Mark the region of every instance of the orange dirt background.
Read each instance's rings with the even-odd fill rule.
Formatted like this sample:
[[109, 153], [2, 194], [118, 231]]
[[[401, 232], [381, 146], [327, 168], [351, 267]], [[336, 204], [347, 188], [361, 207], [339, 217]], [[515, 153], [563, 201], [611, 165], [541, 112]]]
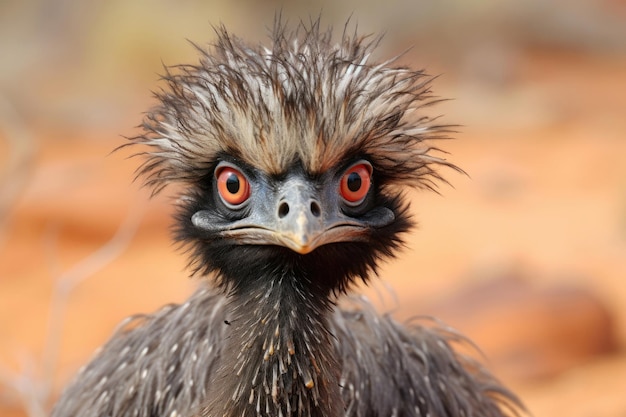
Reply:
[[[390, 311], [401, 320], [418, 315], [434, 315], [467, 335], [483, 350], [485, 364], [518, 393], [534, 417], [626, 417], [626, 97], [626, 58], [537, 51], [518, 69], [519, 76], [503, 89], [476, 91], [453, 74], [436, 82], [437, 94], [457, 98], [440, 106], [447, 119], [465, 125], [455, 140], [439, 144], [470, 176], [446, 173], [454, 187], [442, 186], [440, 194], [411, 191], [412, 210], [421, 226], [407, 238], [407, 249], [380, 271], [380, 279], [364, 291], [382, 311]], [[32, 127], [37, 149], [24, 162], [23, 186], [8, 211], [0, 235], [0, 377], [0, 416], [26, 416], [16, 391], [37, 391], [43, 381], [52, 381], [53, 398], [124, 317], [137, 312], [151, 312], [166, 303], [183, 301], [198, 283], [185, 272], [185, 257], [172, 246], [169, 233], [172, 191], [149, 201], [147, 192], [131, 181], [138, 160], [126, 159], [127, 152], [108, 154], [123, 141], [117, 133], [132, 134], [146, 103], [141, 102], [119, 127], [63, 129], [43, 123]], [[139, 227], [126, 246], [118, 245], [109, 263], [98, 266], [69, 293], [60, 317], [58, 356], [49, 348], [45, 350], [53, 290], [109, 240], [129, 213], [140, 213]], [[8, 155], [9, 145], [0, 145], [0, 155]]]

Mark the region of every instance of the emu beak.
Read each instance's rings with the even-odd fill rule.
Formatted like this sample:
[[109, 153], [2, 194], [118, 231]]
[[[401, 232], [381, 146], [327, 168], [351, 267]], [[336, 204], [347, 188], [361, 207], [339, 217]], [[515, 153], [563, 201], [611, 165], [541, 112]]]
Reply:
[[298, 178], [287, 180], [284, 186], [276, 207], [275, 224], [273, 228], [273, 234], [278, 242], [298, 253], [303, 254], [309, 253], [323, 243], [323, 235], [327, 228], [325, 224], [320, 201], [315, 194], [316, 194], [306, 182]]

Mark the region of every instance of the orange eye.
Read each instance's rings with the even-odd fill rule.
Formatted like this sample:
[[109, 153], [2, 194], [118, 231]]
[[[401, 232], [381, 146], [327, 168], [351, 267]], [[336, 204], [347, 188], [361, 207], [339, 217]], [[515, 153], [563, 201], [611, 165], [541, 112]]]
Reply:
[[340, 191], [341, 195], [346, 202], [351, 205], [358, 205], [364, 200], [371, 186], [371, 180], [372, 168], [369, 163], [362, 162], [353, 166], [347, 170], [341, 179], [340, 186]]
[[224, 167], [216, 170], [217, 186], [218, 192], [225, 203], [230, 206], [238, 206], [245, 202], [250, 197], [250, 189], [249, 182], [243, 174], [237, 170], [231, 167]]

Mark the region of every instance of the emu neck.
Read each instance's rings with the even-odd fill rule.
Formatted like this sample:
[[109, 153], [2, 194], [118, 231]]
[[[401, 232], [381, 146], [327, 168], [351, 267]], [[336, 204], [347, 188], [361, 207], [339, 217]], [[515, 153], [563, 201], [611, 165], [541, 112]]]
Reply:
[[344, 414], [339, 384], [340, 372], [326, 319], [332, 308], [327, 294], [317, 294], [306, 286], [306, 281], [292, 272], [271, 276], [259, 277], [253, 283], [230, 294], [227, 338], [222, 355], [222, 364], [212, 380], [210, 396], [212, 400], [204, 416], [317, 416], [332, 417]]

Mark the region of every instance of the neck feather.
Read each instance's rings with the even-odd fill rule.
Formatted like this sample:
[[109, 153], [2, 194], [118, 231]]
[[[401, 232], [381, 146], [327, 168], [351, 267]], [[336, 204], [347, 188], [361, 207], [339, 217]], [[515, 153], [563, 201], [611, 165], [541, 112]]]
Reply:
[[291, 271], [270, 276], [261, 276], [250, 285], [233, 291], [230, 295], [230, 331], [223, 350], [221, 365], [212, 380], [209, 396], [212, 400], [204, 411], [203, 416], [321, 416], [330, 417], [343, 415], [343, 407], [339, 383], [340, 371], [337, 361], [337, 356], [327, 322], [332, 306], [327, 294], [315, 294], [307, 284], [307, 280]]

